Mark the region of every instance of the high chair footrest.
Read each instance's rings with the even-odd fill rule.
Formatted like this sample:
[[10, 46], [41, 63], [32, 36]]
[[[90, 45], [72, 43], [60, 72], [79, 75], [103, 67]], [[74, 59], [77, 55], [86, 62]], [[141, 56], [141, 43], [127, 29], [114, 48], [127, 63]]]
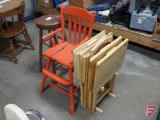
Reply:
[[71, 86], [71, 82], [69, 82], [69, 80], [63, 78], [50, 71], [45, 68], [42, 69], [42, 70], [45, 75], [46, 75], [57, 82], [63, 85], [69, 86], [70, 84]]

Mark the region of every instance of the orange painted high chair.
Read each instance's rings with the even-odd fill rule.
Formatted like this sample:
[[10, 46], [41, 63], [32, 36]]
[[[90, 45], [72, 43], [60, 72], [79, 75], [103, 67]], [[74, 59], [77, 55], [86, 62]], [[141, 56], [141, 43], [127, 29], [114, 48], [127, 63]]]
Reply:
[[[64, 93], [70, 97], [70, 109], [71, 115], [74, 115], [75, 110], [74, 107], [74, 92], [78, 90], [79, 86], [75, 88], [74, 89], [73, 82], [73, 53], [72, 53], [74, 49], [85, 42], [91, 37], [93, 25], [94, 23], [95, 13], [90, 13], [86, 10], [72, 6], [64, 7], [61, 4], [61, 28], [58, 29], [43, 37], [42, 40], [50, 39], [53, 43], [51, 44], [54, 46], [44, 52], [43, 55], [47, 57], [48, 59], [46, 63], [46, 66], [42, 69], [43, 73], [42, 83], [41, 84], [40, 89], [40, 93], [42, 93], [43, 92], [45, 83], [47, 83], [58, 90]], [[64, 66], [67, 68], [68, 72], [69, 79], [68, 80], [56, 74], [56, 70], [60, 68], [60, 67]], [[64, 33], [64, 21], [65, 23], [64, 16], [66, 20], [67, 18], [68, 28], [68, 40], [65, 40]], [[52, 70], [50, 70], [51, 62], [53, 61], [57, 61], [55, 62], [59, 63], [57, 68], [57, 65], [56, 67], [54, 66]], [[69, 88], [69, 92], [65, 91], [63, 88], [58, 86], [57, 84], [59, 84], [70, 87]], [[57, 33], [61, 33], [62, 37], [62, 41], [60, 43], [57, 36]], [[54, 85], [54, 83], [47, 80], [47, 77], [51, 78], [52, 80], [56, 82]], [[58, 44], [54, 44], [53, 38], [57, 38], [56, 40]]]

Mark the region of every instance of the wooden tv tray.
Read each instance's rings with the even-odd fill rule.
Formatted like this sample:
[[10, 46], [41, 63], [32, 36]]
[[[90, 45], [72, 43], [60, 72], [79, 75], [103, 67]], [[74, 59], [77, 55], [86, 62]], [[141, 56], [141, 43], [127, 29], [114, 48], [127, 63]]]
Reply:
[[106, 36], [106, 31], [104, 30], [92, 38], [82, 45], [77, 48], [73, 51], [74, 59], [74, 75], [75, 80], [79, 81], [81, 85], [80, 87], [81, 93], [81, 103], [84, 108], [89, 108], [90, 111], [94, 112], [95, 110], [99, 112], [100, 114], [103, 111], [96, 107], [96, 106], [106, 95], [110, 95], [113, 98], [117, 97], [112, 93], [113, 91], [114, 82], [117, 74], [122, 65], [126, 51], [128, 44], [128, 38], [123, 41], [121, 36], [117, 38], [117, 39], [113, 41], [113, 33], [108, 33]]

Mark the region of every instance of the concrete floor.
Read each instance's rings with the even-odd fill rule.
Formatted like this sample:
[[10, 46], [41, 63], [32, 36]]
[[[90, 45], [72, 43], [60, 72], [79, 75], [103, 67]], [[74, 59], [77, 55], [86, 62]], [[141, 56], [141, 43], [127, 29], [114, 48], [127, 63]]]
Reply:
[[[156, 105], [160, 108], [160, 54], [154, 51], [148, 50], [144, 48], [130, 44], [127, 51], [123, 65], [116, 80], [114, 92], [118, 97], [114, 100], [107, 96], [98, 106], [105, 111], [102, 116], [97, 113], [90, 113], [88, 109], [82, 108], [80, 102], [79, 97], [79, 93], [76, 94], [76, 111], [74, 116], [71, 116], [69, 112], [69, 98], [65, 95], [54, 89], [49, 86], [41, 96], [39, 93], [39, 87], [41, 82], [42, 74], [38, 70], [38, 57], [39, 45], [38, 30], [35, 24], [33, 19], [25, 23], [29, 32], [36, 50], [24, 49], [18, 56], [18, 64], [15, 64], [9, 60], [4, 59], [0, 57], [0, 119], [5, 120], [5, 117], [3, 109], [6, 104], [12, 103], [17, 105], [25, 111], [29, 109], [33, 109], [37, 110], [43, 114], [47, 120], [145, 120], [149, 119], [145, 116], [144, 107], [150, 105]], [[155, 113], [150, 120], [155, 120], [157, 115], [158, 108]], [[22, 38], [22, 36], [19, 36], [18, 39]]]

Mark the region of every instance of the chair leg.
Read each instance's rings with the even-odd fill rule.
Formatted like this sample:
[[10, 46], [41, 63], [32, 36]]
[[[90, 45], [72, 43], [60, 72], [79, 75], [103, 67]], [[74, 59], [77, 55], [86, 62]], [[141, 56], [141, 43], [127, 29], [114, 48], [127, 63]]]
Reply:
[[[53, 47], [52, 41], [53, 40], [49, 39], [49, 47]], [[51, 30], [48, 30], [48, 34], [52, 32]]]
[[16, 64], [18, 64], [18, 59], [17, 61], [16, 53], [14, 49], [14, 47], [12, 41], [10, 41], [10, 47], [12, 51], [13, 58]]
[[29, 35], [27, 30], [25, 26], [25, 28], [23, 32], [22, 32], [28, 43], [34, 51], [34, 49], [35, 49], [33, 45]]
[[71, 115], [74, 115], [75, 111], [74, 108], [75, 110], [74, 103], [74, 89], [72, 84], [69, 89], [70, 89], [70, 109]]
[[68, 69], [69, 75], [69, 79], [72, 83], [73, 84], [69, 87], [70, 95], [70, 111], [71, 115], [74, 115], [75, 111], [74, 104], [74, 92], [73, 81], [73, 77], [72, 73], [73, 73], [72, 69]]
[[[45, 83], [47, 77], [48, 76], [44, 74], [42, 80], [42, 82], [40, 88], [40, 94], [43, 92]], [[46, 64], [45, 69], [49, 69], [51, 63], [51, 59], [48, 59], [46, 62]]]
[[45, 83], [47, 77], [44, 73], [42, 80], [42, 82], [40, 88], [40, 93], [41, 95], [44, 89]]
[[49, 59], [46, 61], [45, 69], [47, 69], [48, 70], [50, 66], [51, 62], [51, 59], [47, 58]]

